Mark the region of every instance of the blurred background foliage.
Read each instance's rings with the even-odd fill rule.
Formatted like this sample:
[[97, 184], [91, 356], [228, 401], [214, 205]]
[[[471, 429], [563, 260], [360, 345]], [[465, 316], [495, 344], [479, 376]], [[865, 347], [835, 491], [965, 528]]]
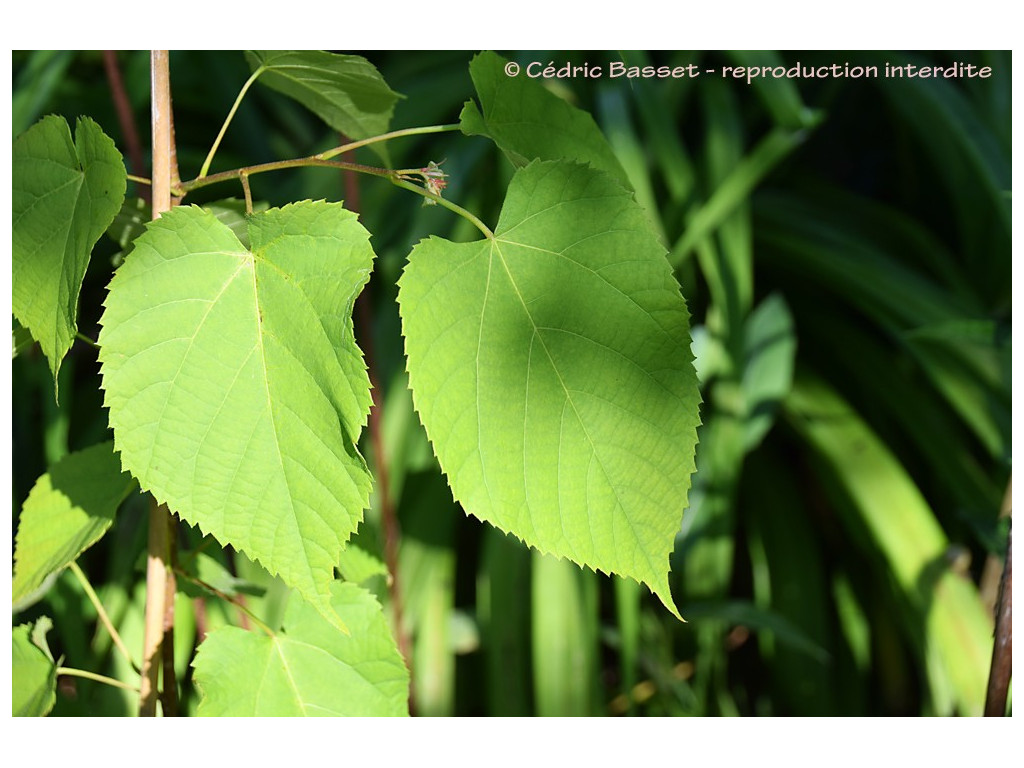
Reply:
[[[413, 712], [424, 715], [888, 715], [981, 713], [992, 645], [992, 608], [1009, 530], [1011, 381], [1010, 52], [555, 52], [503, 52], [519, 62], [700, 66], [948, 64], [959, 61], [992, 68], [989, 79], [731, 79], [714, 76], [675, 80], [579, 79], [545, 82], [553, 92], [595, 115], [662, 238], [692, 313], [693, 346], [704, 399], [696, 473], [672, 561], [673, 594], [687, 623], [678, 623], [643, 588], [540, 555], [461, 512], [438, 469], [407, 392], [395, 286], [411, 246], [430, 233], [461, 241], [479, 236], [465, 221], [373, 178], [346, 179], [330, 169], [303, 169], [252, 178], [253, 196], [273, 206], [304, 198], [346, 199], [372, 234], [378, 265], [357, 309], [357, 331], [378, 388], [379, 424], [365, 432], [363, 452], [378, 475], [374, 500], [342, 572], [373, 587], [396, 620], [413, 674]], [[13, 361], [13, 510], [18, 511], [37, 477], [66, 453], [108, 439], [95, 351], [79, 342], [61, 369], [59, 405], [42, 354], [23, 346]], [[14, 52], [12, 119], [15, 136], [44, 114], [89, 115], [126, 151], [101, 52]], [[193, 178], [249, 70], [241, 53], [192, 51], [171, 54], [176, 135], [182, 178]], [[276, 92], [257, 87], [246, 96], [211, 171], [320, 152], [341, 142], [315, 116]], [[396, 108], [393, 128], [457, 122], [464, 101], [474, 95], [467, 68], [472, 52], [364, 52], [403, 99]], [[494, 225], [512, 168], [487, 139], [450, 133], [401, 139], [388, 144], [396, 168], [443, 161], [450, 178], [447, 196]], [[136, 494], [125, 503], [111, 532], [79, 561], [131, 649], [141, 649], [146, 499]], [[50, 645], [71, 666], [129, 679], [133, 674], [110, 644], [78, 582], [66, 571], [17, 624], [44, 613], [55, 619]], [[279, 624], [288, 590], [242, 557], [222, 552], [184, 524], [180, 529], [180, 567], [244, 601], [273, 627]], [[226, 623], [246, 625], [244, 613], [179, 579], [175, 650], [185, 713], [196, 708], [188, 664], [204, 633]], [[80, 330], [94, 339], [105, 289], [133, 224], [130, 210], [96, 249], [82, 292]], [[135, 696], [85, 680], [63, 678], [54, 714], [131, 714]], [[119, 52], [119, 67], [144, 149], [148, 144], [148, 52]], [[242, 196], [225, 183], [188, 196], [192, 204]], [[385, 508], [396, 512], [402, 536], [389, 554]], [[382, 562], [398, 562], [390, 589]]]

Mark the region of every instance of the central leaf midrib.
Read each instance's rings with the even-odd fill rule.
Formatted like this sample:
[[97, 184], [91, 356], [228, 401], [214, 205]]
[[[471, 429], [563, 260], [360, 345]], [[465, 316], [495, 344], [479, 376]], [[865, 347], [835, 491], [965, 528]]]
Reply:
[[[500, 241], [496, 239], [493, 242], [493, 250], [497, 255], [519, 301], [533, 328], [534, 335], [538, 338], [545, 352], [563, 390], [566, 400], [571, 406], [576, 417], [592, 450], [592, 454], [595, 458], [615, 498], [616, 504], [620, 512], [625, 509], [621, 499], [600, 456], [597, 445], [590, 435], [586, 425], [574, 402], [569, 389], [566, 385], [556, 364], [520, 291], [513, 275], [500, 249]], [[632, 521], [627, 514], [618, 516], [625, 519], [648, 564], [652, 571], [657, 572], [656, 568], [636, 531]], [[591, 538], [591, 549], [595, 557], [592, 525], [588, 525], [587, 528]], [[563, 538], [571, 547], [571, 541], [563, 534]], [[588, 521], [590, 517], [589, 503], [587, 509]], [[526, 471], [524, 465], [524, 485]], [[478, 378], [478, 394], [479, 392], [479, 376]], [[479, 352], [477, 358], [479, 366]]]
[[[504, 242], [511, 246], [533, 250], [566, 260], [573, 265], [591, 274], [632, 304], [662, 332], [666, 332], [662, 325], [655, 320], [652, 314], [643, 307], [630, 295], [610, 281], [597, 270], [570, 257], [566, 253], [505, 239], [504, 237], [496, 237], [494, 242]], [[619, 356], [637, 370], [646, 376], [657, 386], [670, 396], [676, 399], [677, 395], [636, 361], [619, 351], [594, 339], [587, 337], [564, 328], [560, 329], [552, 327], [550, 330], [572, 334], [595, 344]], [[574, 247], [597, 235], [592, 235], [575, 242], [565, 248]], [[547, 327], [534, 325], [537, 330], [547, 330]], [[615, 262], [612, 266], [628, 262]], [[609, 232], [616, 231], [629, 231], [627, 230], [609, 230]], [[638, 260], [633, 261], [643, 263]]]
[[[40, 196], [30, 207], [69, 186], [74, 187], [74, 203], [71, 216], [67, 220], [67, 225], [63, 232], [57, 231], [57, 235], [63, 234], [63, 247], [60, 254], [57, 274], [56, 303], [60, 310], [67, 308], [61, 296], [64, 286], [64, 276], [69, 257], [68, 251], [82, 194], [86, 173], [78, 168], [72, 168], [73, 174], [66, 183], [46, 195]], [[53, 313], [53, 336], [55, 349], [60, 355], [70, 346], [70, 339], [65, 337], [62, 331], [65, 324], [62, 312], [58, 311]], [[74, 308], [70, 306], [67, 319], [71, 325], [75, 326]], [[35, 307], [35, 301], [31, 301], [30, 306]], [[38, 252], [39, 247], [33, 249], [33, 253]], [[40, 246], [46, 241], [39, 241]], [[45, 287], [45, 278], [42, 282]], [[72, 259], [76, 254], [71, 254]]]
[[[256, 322], [256, 338], [262, 366], [264, 390], [266, 395], [266, 406], [271, 422], [271, 430], [275, 446], [275, 452], [288, 492], [287, 496], [291, 513], [291, 519], [294, 523], [304, 550], [306, 550], [306, 539], [301, 532], [296, 507], [294, 501], [288, 472], [284, 465], [282, 449], [279, 438], [273, 398], [270, 392], [270, 368], [267, 361], [264, 340], [264, 333], [257, 274], [256, 255], [251, 252], [247, 252], [252, 269], [253, 305]], [[307, 552], [303, 561], [307, 568], [311, 583], [316, 584], [318, 580]], [[274, 542], [267, 560], [275, 560], [274, 553], [280, 529], [279, 524], [274, 530]], [[262, 259], [262, 263], [270, 263], [266, 259]]]
[[487, 304], [490, 293], [490, 282], [493, 260], [489, 258], [483, 299], [481, 305], [480, 328], [478, 334], [478, 344], [475, 358], [476, 366], [475, 372], [476, 378], [477, 442], [481, 449], [479, 451], [481, 470], [481, 475], [488, 501], [488, 507], [494, 511], [493, 498], [490, 491], [484, 456], [482, 426], [483, 422], [480, 399], [481, 386], [480, 363], [484, 331], [484, 318], [486, 314]]
[[[213, 309], [228, 288], [235, 280], [246, 264], [243, 259], [232, 274], [225, 280], [217, 294], [211, 299], [207, 308], [189, 340], [188, 347], [182, 355], [178, 367], [170, 380], [172, 386], [164, 400], [160, 415], [156, 421], [158, 435], [161, 431], [168, 404], [186, 360], [190, 355], [194, 347], [195, 341]], [[149, 460], [146, 469], [146, 475], [148, 476], [152, 467], [156, 445], [155, 439], [150, 448]]]
[[271, 638], [276, 652], [281, 660], [282, 666], [287, 677], [288, 683], [294, 693], [294, 697], [304, 716], [306, 715], [306, 707], [305, 702], [301, 695], [300, 691], [291, 674], [290, 668], [281, 646], [281, 642], [275, 637]]

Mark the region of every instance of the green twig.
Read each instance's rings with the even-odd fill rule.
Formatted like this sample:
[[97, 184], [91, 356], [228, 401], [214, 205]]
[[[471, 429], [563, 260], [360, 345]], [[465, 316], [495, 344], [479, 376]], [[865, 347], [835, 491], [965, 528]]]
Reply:
[[[479, 218], [465, 209], [403, 178], [401, 172], [362, 164], [320, 159], [317, 155], [303, 158], [265, 163], [224, 172], [182, 183], [176, 188], [176, 193], [180, 195], [219, 182], [237, 179], [242, 180], [243, 187], [247, 186], [247, 177], [269, 171], [300, 167], [330, 167], [389, 179], [396, 185], [431, 200], [470, 221], [489, 239], [494, 239], [494, 234]], [[247, 211], [251, 205], [251, 200], [247, 200]]]
[[198, 177], [201, 179], [205, 177], [223, 137], [235, 114], [245, 94], [261, 73], [262, 74], [266, 67], [261, 66], [254, 72], [242, 87], [213, 144], [205, 160]]
[[314, 156], [302, 158], [271, 162], [250, 166], [197, 178], [187, 182], [180, 183], [174, 191], [180, 197], [188, 192], [220, 182], [239, 179], [243, 174], [250, 176], [270, 171], [301, 167], [327, 167], [352, 170], [357, 172], [384, 177], [389, 177], [394, 173], [390, 170], [357, 164], [328, 160], [322, 160]]
[[461, 129], [459, 124], [446, 124], [440, 125], [402, 129], [342, 145], [313, 156], [318, 159], [326, 160], [349, 151], [383, 141], [407, 136], [447, 132]]
[[152, 183], [150, 179], [130, 174], [126, 175], [127, 180], [146, 185], [151, 185]]
[[119, 680], [83, 670], [72, 668], [62, 667], [58, 667], [56, 671], [58, 675], [78, 677], [91, 680], [138, 693], [139, 688], [130, 684], [125, 683]]
[[[407, 177], [411, 175], [418, 175], [426, 179], [421, 169], [406, 169], [398, 171], [355, 163], [332, 160], [337, 155], [378, 142], [405, 136], [445, 132], [459, 129], [458, 123], [403, 129], [339, 146], [327, 151], [306, 157], [254, 165], [210, 175], [206, 175], [212, 155], [220, 139], [219, 135], [199, 176], [190, 181], [177, 184], [173, 192], [180, 197], [190, 192], [219, 182], [237, 179], [241, 182], [245, 193], [247, 214], [252, 212], [251, 196], [247, 177], [266, 172], [301, 167], [327, 167], [386, 178], [396, 185], [420, 195], [471, 221], [489, 240], [494, 238], [493, 232], [476, 216], [463, 208], [422, 187], [410, 182]], [[236, 107], [242, 96], [261, 70], [257, 70], [243, 88], [236, 102]], [[234, 112], [234, 107], [220, 133], [223, 133]]]
[[83, 571], [76, 562], [72, 562], [70, 566], [71, 571], [80, 583], [87, 596], [95, 608], [99, 618], [109, 634], [115, 645], [130, 665], [137, 673], [141, 670], [132, 658], [119, 634], [114, 627], [102, 604]]
[[[331, 167], [379, 176], [391, 176], [402, 172], [351, 163], [331, 161], [333, 157], [370, 144], [406, 136], [436, 133], [457, 130], [458, 123], [414, 128], [402, 129], [366, 139], [345, 144], [317, 154], [302, 158], [264, 163], [215, 174], [207, 175], [209, 162], [205, 163], [202, 170], [197, 178], [177, 185], [174, 191], [180, 197], [190, 191], [223, 181], [236, 179], [243, 173], [250, 175], [276, 170], [298, 167]], [[215, 145], [211, 153], [216, 149]]]

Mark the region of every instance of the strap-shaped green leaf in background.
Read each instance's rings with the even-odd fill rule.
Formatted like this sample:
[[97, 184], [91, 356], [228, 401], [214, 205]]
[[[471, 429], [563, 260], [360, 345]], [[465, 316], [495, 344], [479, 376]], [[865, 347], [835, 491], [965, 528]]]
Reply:
[[351, 630], [350, 636], [341, 633], [308, 604], [292, 597], [281, 633], [271, 636], [230, 626], [210, 633], [200, 646], [194, 664], [196, 684], [202, 694], [197, 713], [201, 716], [400, 716], [408, 714], [409, 676], [379, 603], [370, 593], [351, 583], [335, 582], [332, 586], [332, 608]]
[[46, 116], [14, 141], [12, 156], [12, 261], [12, 306], [14, 314], [40, 344], [56, 380], [62, 359], [72, 345], [76, 333], [79, 295], [92, 249], [120, 209], [126, 191], [126, 172], [120, 152], [94, 121], [83, 116], [77, 120], [75, 141], [63, 116]]
[[246, 58], [254, 72], [260, 69], [259, 82], [294, 99], [315, 113], [332, 128], [351, 139], [363, 139], [387, 133], [395, 104], [401, 95], [391, 90], [376, 68], [364, 57], [330, 53], [323, 51], [246, 51]]
[[366, 230], [339, 204], [305, 201], [254, 215], [249, 221], [250, 252], [214, 215], [195, 207], [177, 207], [149, 225], [111, 281], [99, 339], [105, 401], [123, 463], [155, 497], [189, 522], [259, 561], [331, 617], [329, 588], [341, 549], [357, 527], [368, 501], [371, 479], [355, 446], [371, 404], [366, 368], [354, 339], [351, 315], [354, 300], [368, 279], [374, 257]]
[[743, 435], [744, 448], [748, 452], [756, 448], [774, 423], [779, 405], [791, 389], [797, 342], [792, 316], [784, 298], [778, 294], [772, 294], [764, 299], [746, 319], [744, 330], [744, 364], [741, 382], [745, 413]]
[[20, 516], [15, 546], [15, 560], [12, 595], [15, 610], [22, 609], [48, 576], [64, 569], [104, 535], [112, 523], [117, 509], [135, 485], [134, 478], [121, 470], [120, 461], [113, 451], [113, 443], [107, 442], [65, 456], [37, 481], [25, 502]]
[[689, 346], [688, 313], [675, 278], [640, 206], [608, 174], [566, 161], [534, 163], [518, 171], [510, 184], [494, 239], [458, 244], [434, 237], [415, 245], [401, 281], [399, 297], [414, 402], [455, 495], [465, 510], [540, 549], [601, 571], [618, 573], [648, 585], [675, 614], [668, 581], [669, 560], [690, 486], [700, 399]]
[[467, 101], [460, 116], [461, 129], [465, 135], [482, 135], [491, 138], [515, 166], [523, 166], [535, 159], [546, 160], [573, 159], [609, 173], [625, 187], [631, 189], [627, 175], [604, 135], [590, 114], [573, 106], [557, 96], [521, 70], [517, 76], [510, 76], [506, 70], [507, 60], [493, 52], [486, 51], [474, 57], [470, 64], [470, 73], [480, 101], [479, 107], [472, 101]]

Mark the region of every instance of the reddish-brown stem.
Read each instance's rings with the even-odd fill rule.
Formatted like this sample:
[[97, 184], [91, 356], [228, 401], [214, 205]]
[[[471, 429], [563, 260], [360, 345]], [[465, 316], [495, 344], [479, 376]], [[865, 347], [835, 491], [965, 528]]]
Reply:
[[[1004, 566], [1002, 559], [995, 553], [989, 553], [983, 569], [979, 585], [979, 590], [982, 601], [990, 616], [995, 617], [999, 588], [1001, 583]], [[1012, 506], [1012, 476], [1007, 483], [999, 514], [1000, 519], [1009, 519]]]
[[[134, 174], [145, 174], [145, 163], [134, 114], [122, 79], [116, 51], [104, 49], [103, 56], [105, 69], [115, 107], [126, 146], [130, 167], [130, 172]], [[147, 203], [151, 202], [150, 189], [144, 185], [139, 185], [138, 193]]]
[[197, 645], [205, 639], [208, 630], [208, 626], [206, 606], [206, 599], [200, 596], [193, 599], [192, 603], [194, 615], [196, 636], [196, 641]]
[[238, 595], [234, 601], [238, 609], [239, 626], [243, 629], [247, 630], [251, 629], [247, 604], [243, 595]]
[[1012, 528], [1008, 534], [1006, 559], [996, 607], [994, 645], [984, 713], [987, 716], [1005, 716], [1009, 686], [1012, 674]]

